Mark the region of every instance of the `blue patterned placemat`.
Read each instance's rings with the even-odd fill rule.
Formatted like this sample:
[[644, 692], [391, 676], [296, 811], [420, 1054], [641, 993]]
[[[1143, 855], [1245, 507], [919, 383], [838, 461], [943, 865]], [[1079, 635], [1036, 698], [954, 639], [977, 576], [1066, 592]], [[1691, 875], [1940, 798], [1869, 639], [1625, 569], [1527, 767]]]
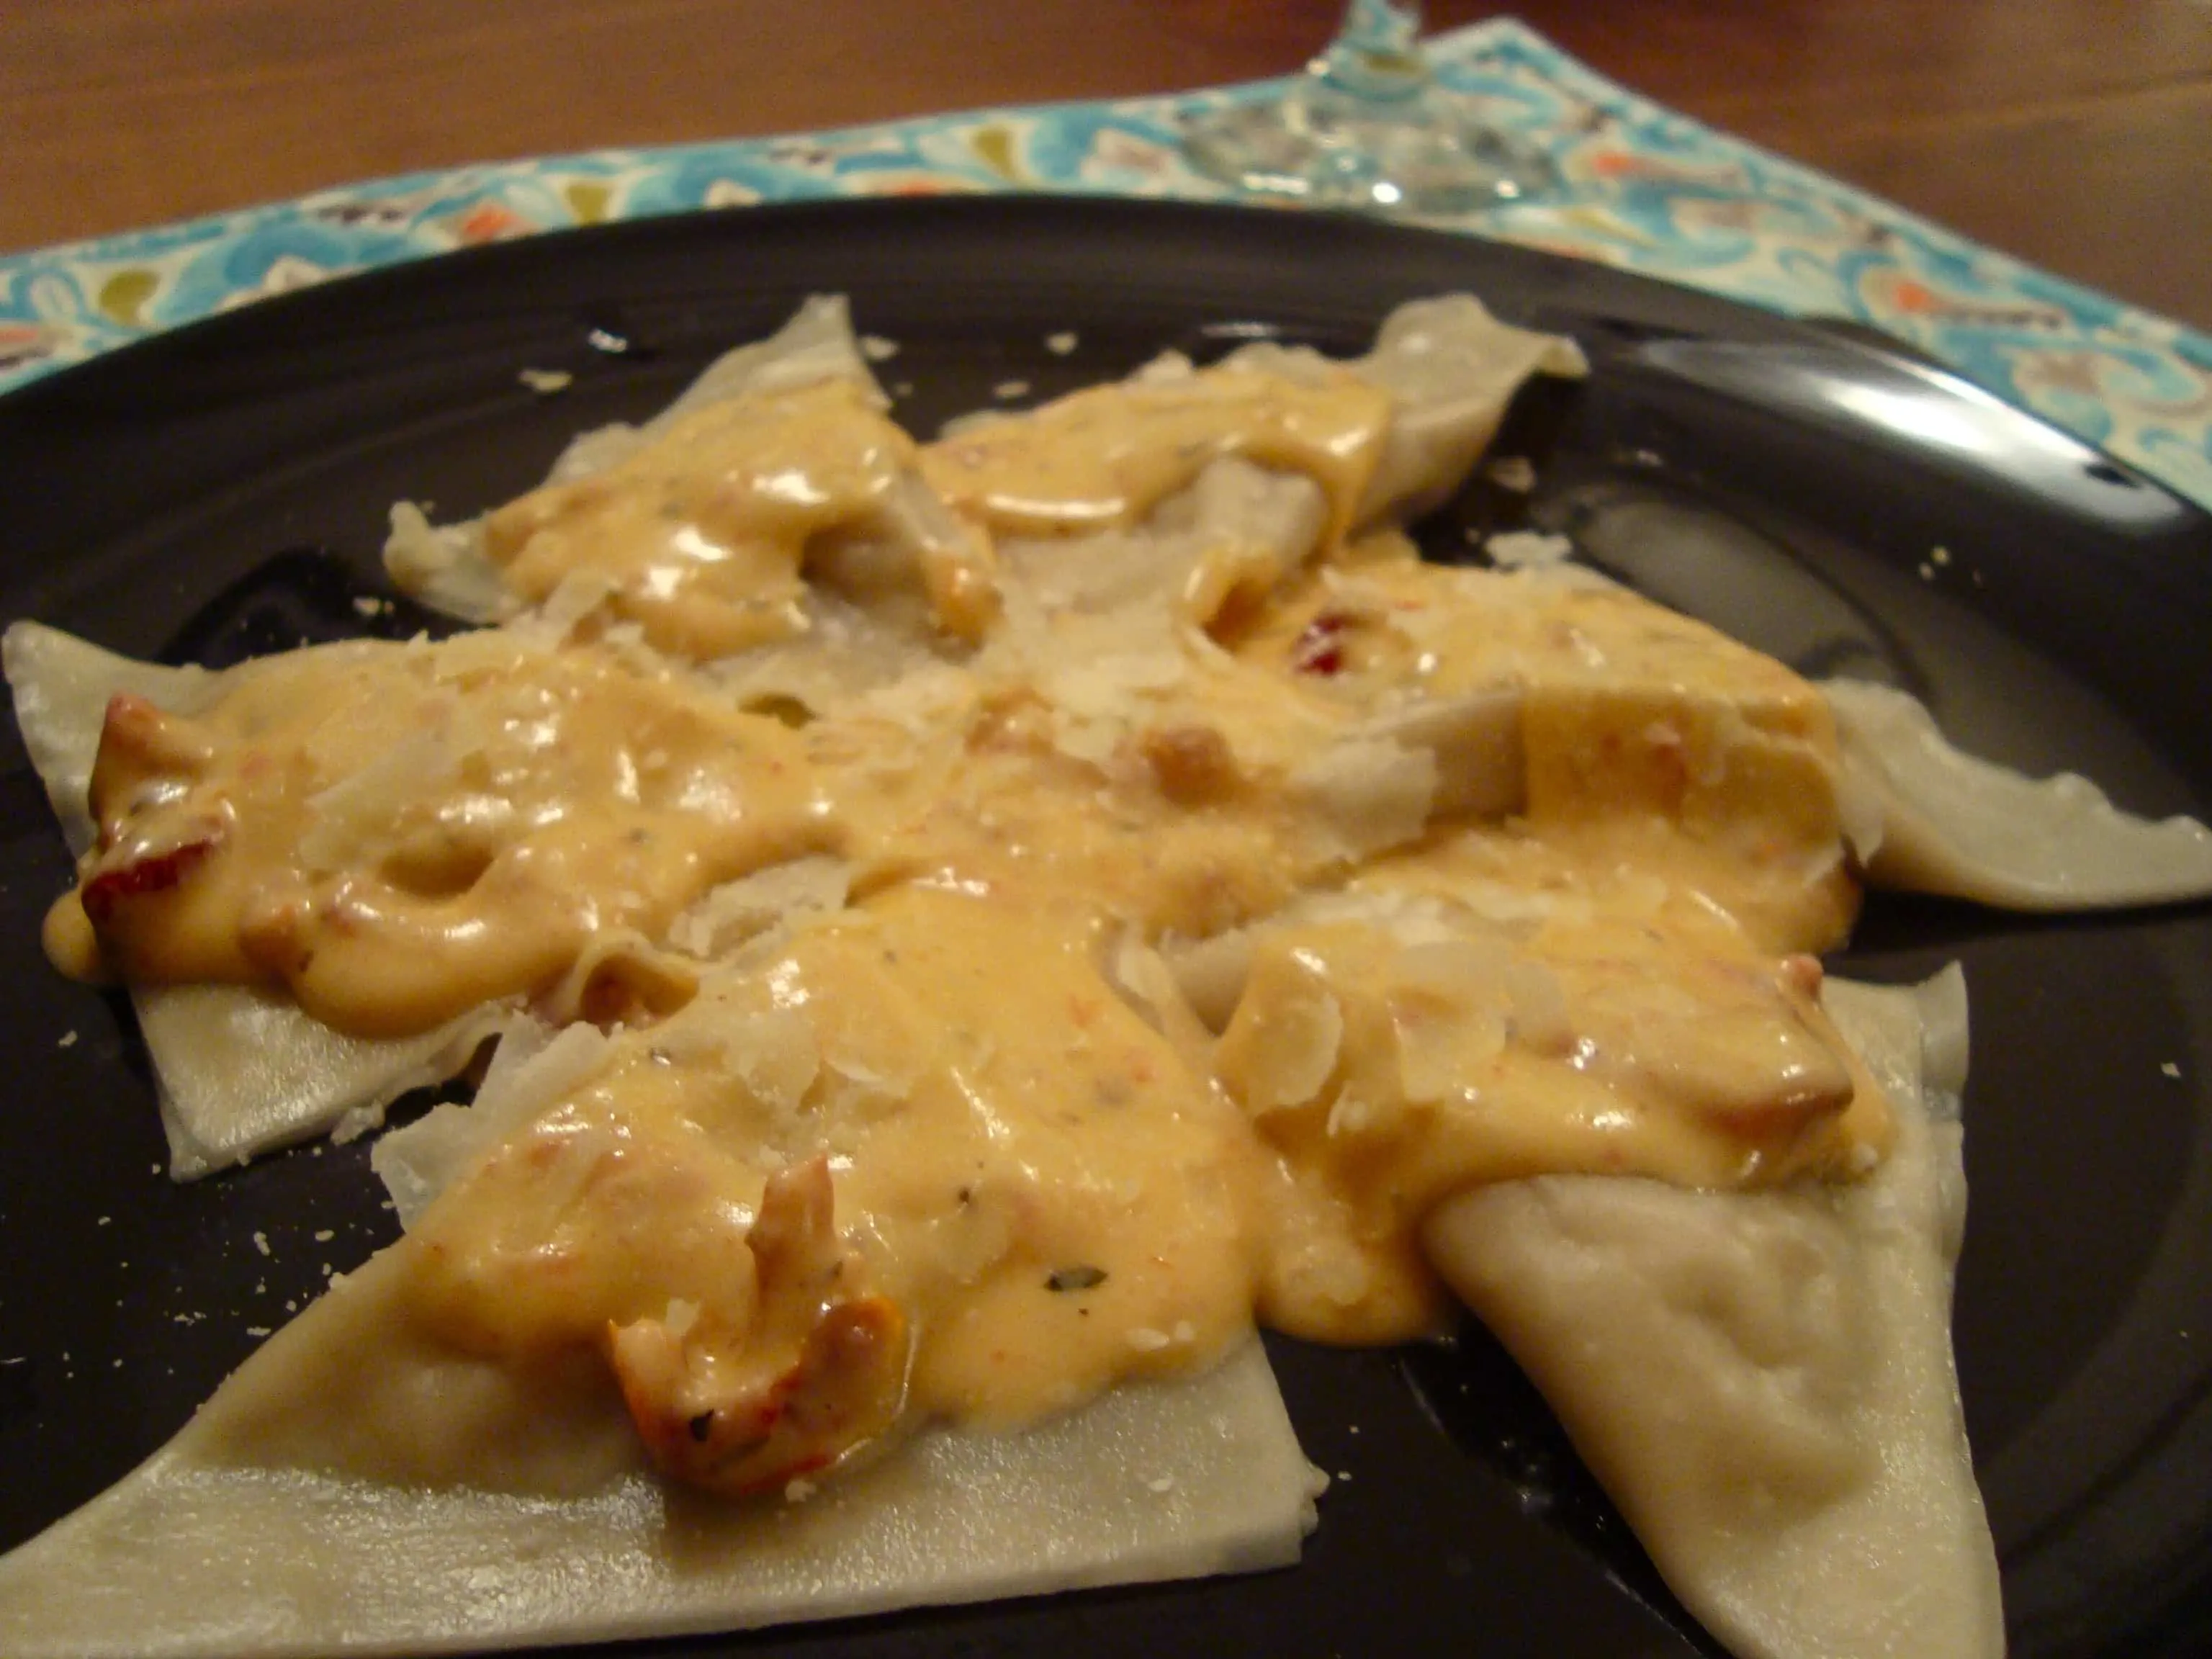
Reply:
[[[1488, 100], [1498, 122], [1542, 146], [1556, 161], [1567, 187], [1554, 196], [1423, 222], [1620, 265], [1785, 313], [1849, 317], [1888, 331], [2212, 507], [2212, 338], [1984, 248], [1887, 203], [1695, 122], [1603, 79], [1519, 23], [1501, 19], [1433, 38], [1428, 47], [1446, 84]], [[1190, 171], [1176, 147], [1181, 124], [1196, 112], [1271, 91], [1256, 85], [1171, 96], [964, 112], [826, 133], [578, 155], [403, 176], [179, 224], [0, 258], [0, 391], [179, 323], [332, 276], [502, 238], [611, 220], [799, 199], [1034, 190], [1221, 201], [1234, 192]]]

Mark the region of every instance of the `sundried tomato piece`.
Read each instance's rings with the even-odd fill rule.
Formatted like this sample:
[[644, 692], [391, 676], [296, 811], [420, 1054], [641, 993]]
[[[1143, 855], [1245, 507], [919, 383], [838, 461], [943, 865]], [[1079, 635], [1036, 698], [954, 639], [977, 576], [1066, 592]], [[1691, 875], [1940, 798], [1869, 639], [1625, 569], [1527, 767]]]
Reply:
[[215, 850], [219, 838], [211, 836], [204, 839], [183, 842], [164, 852], [145, 855], [97, 871], [83, 883], [80, 896], [85, 913], [96, 927], [107, 923], [123, 900], [173, 889]]

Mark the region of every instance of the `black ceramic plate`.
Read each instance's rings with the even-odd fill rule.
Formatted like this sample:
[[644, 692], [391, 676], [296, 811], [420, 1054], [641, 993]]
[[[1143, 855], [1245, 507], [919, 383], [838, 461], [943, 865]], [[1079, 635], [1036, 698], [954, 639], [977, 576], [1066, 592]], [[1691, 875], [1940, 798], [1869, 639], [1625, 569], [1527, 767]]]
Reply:
[[[1464, 557], [1484, 531], [1527, 524], [1570, 533], [1596, 562], [1814, 672], [1887, 676], [1919, 691], [1965, 745], [2034, 771], [2085, 770], [2139, 811], [2212, 811], [2212, 520], [2043, 426], [1883, 348], [1592, 267], [1365, 222], [1152, 205], [1008, 200], [785, 208], [633, 224], [466, 253], [266, 302], [0, 398], [0, 617], [36, 617], [132, 653], [213, 659], [416, 620], [363, 617], [389, 502], [406, 495], [463, 515], [527, 486], [572, 430], [653, 409], [720, 347], [766, 331], [809, 291], [849, 292], [862, 327], [902, 343], [882, 372], [921, 428], [1021, 381], [1038, 398], [1178, 346], [1202, 357], [1257, 331], [1350, 349], [1401, 298], [1467, 287], [1514, 320], [1574, 333], [1594, 359], [1592, 380], [1525, 396], [1499, 447], [1536, 463], [1533, 495], [1477, 486], [1427, 526], [1431, 550]], [[1843, 969], [1899, 980], [1963, 957], [1975, 997], [1968, 1159], [1974, 1200], [1956, 1321], [1966, 1403], [2021, 1656], [2199, 1654], [2212, 1640], [2212, 921], [2204, 908], [2037, 922], [1935, 903], [1875, 900]], [[12, 731], [0, 771], [0, 957], [11, 1082], [0, 1131], [0, 1547], [17, 1542], [95, 1493], [154, 1449], [288, 1311], [390, 1235], [362, 1148], [299, 1150], [189, 1188], [167, 1184], [143, 1056], [124, 1004], [62, 982], [38, 954], [38, 920], [69, 867]], [[1346, 1353], [1274, 1345], [1284, 1389], [1308, 1453], [1340, 1480], [1298, 1569], [1253, 1577], [885, 1618], [684, 1647], [823, 1655], [1483, 1653], [1491, 1659], [1718, 1652], [1673, 1603], [1512, 1366], [1476, 1331], [1451, 1350]], [[572, 371], [560, 395], [526, 391], [524, 368]]]

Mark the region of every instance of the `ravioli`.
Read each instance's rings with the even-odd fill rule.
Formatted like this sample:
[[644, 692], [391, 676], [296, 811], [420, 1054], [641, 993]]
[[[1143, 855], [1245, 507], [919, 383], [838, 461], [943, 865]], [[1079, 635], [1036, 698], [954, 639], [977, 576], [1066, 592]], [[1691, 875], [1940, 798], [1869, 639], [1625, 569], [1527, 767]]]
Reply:
[[[304, 1015], [290, 999], [246, 984], [133, 985], [131, 994], [150, 1055], [173, 1180], [190, 1180], [308, 1137], [334, 1130], [343, 1139], [380, 1124], [384, 1108], [409, 1091], [440, 1083], [459, 1072], [504, 1017], [498, 1008], [470, 1009], [436, 1030], [398, 1038], [365, 1038], [341, 1034]], [[222, 693], [222, 678], [198, 668], [169, 669], [124, 659], [35, 623], [17, 622], [0, 639], [0, 659], [14, 695], [17, 723], [71, 849], [82, 854], [94, 839], [87, 792], [107, 704], [118, 692], [139, 696], [180, 714], [208, 708]]]
[[2150, 822], [2118, 809], [2092, 781], [2074, 774], [2033, 781], [1956, 750], [1945, 739], [1928, 710], [1908, 694], [1869, 682], [1838, 680], [1823, 687], [1842, 730], [1849, 780], [1862, 799], [1866, 820], [1852, 830], [1856, 854], [1873, 881], [1884, 885], [1962, 898], [2033, 913], [2180, 902], [2212, 894], [2212, 830], [2186, 817]]
[[[1258, 347], [914, 440], [890, 423], [836, 301], [720, 362], [663, 416], [579, 439], [537, 491], [463, 526], [398, 509], [386, 561], [403, 586], [485, 629], [441, 645], [338, 646], [210, 674], [148, 669], [22, 623], [6, 644], [25, 732], [82, 865], [51, 932], [58, 959], [121, 971], [142, 1001], [181, 1178], [332, 1123], [360, 1127], [398, 1091], [498, 1045], [473, 1105], [441, 1107], [375, 1150], [406, 1232], [274, 1340], [137, 1475], [0, 1564], [0, 1638], [12, 1651], [236, 1652], [426, 1648], [653, 1635], [1288, 1561], [1314, 1495], [1253, 1338], [1255, 1324], [1332, 1342], [1419, 1340], [1469, 1304], [1520, 1352], [1687, 1604], [1742, 1654], [1885, 1651], [1902, 1606], [1971, 1652], [2000, 1639], [1989, 1544], [1959, 1428], [1945, 1325], [1960, 1193], [1955, 1127], [1932, 1126], [1917, 1008], [1822, 987], [1816, 956], [1848, 932], [1860, 878], [1951, 880], [1986, 838], [1968, 822], [1917, 863], [1912, 762], [1899, 761], [1877, 849], [1867, 791], [1897, 731], [1699, 624], [1574, 574], [1427, 566], [1393, 526], [1454, 489], [1527, 375], [1583, 372], [1572, 343], [1509, 327], [1460, 295], [1405, 307], [1358, 360]], [[1984, 894], [2048, 894], [2001, 846]], [[138, 1598], [179, 1580], [197, 1588], [150, 1632]]]
[[1716, 1635], [1745, 1659], [1924, 1652], [1969, 1658], [2005, 1650], [1996, 1565], [1965, 1437], [1949, 1340], [1950, 1284], [1966, 1218], [1957, 1095], [1965, 1079], [1965, 990], [1957, 969], [1914, 992], [1830, 983], [1826, 1000], [1899, 1107], [1899, 1140], [1880, 1170], [1856, 1187], [1806, 1183], [1753, 1195], [1700, 1192], [1648, 1182], [1552, 1176], [1486, 1187], [1450, 1200], [1431, 1215], [1424, 1236], [1438, 1268], [1528, 1371], [1678, 1596]]
[[[273, 1459], [248, 1436], [268, 1398], [367, 1363], [386, 1377], [419, 1357], [391, 1350], [362, 1305], [377, 1289], [373, 1269], [337, 1287], [229, 1382], [178, 1439], [116, 1488], [0, 1561], [0, 1646], [18, 1659], [86, 1659], [479, 1650], [744, 1629], [791, 1621], [1288, 1565], [1312, 1523], [1316, 1476], [1300, 1452], [1256, 1343], [1192, 1382], [1136, 1385], [1017, 1437], [930, 1432], [809, 1503], [732, 1508], [672, 1493], [607, 1440], [604, 1416], [554, 1413], [539, 1423], [569, 1479], [531, 1492], [404, 1484]], [[544, 1395], [515, 1397], [458, 1370], [415, 1374], [434, 1410], [440, 1444], [478, 1428], [495, 1444], [514, 1433], [515, 1413], [546, 1411]]]

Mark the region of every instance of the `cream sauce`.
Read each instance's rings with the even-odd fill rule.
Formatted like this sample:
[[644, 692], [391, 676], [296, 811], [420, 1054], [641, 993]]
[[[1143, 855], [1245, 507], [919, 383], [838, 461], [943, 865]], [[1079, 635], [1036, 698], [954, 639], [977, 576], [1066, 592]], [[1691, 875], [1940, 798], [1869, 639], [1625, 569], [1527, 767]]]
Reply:
[[1443, 701], [1488, 687], [1513, 686], [1521, 694], [1526, 821], [1532, 833], [1580, 852], [1589, 867], [1622, 860], [1655, 864], [1738, 916], [1775, 952], [1827, 951], [1842, 942], [1856, 912], [1856, 892], [1842, 860], [1838, 740], [1824, 697], [1778, 663], [1699, 623], [1614, 588], [1571, 586], [1540, 577], [1425, 564], [1406, 548], [1374, 539], [1356, 562], [1321, 571], [1301, 593], [1265, 612], [1236, 644], [1241, 658], [1276, 678], [1359, 709]]
[[[965, 617], [978, 648], [789, 729], [583, 649], [545, 656], [488, 634], [437, 647], [349, 647], [260, 664], [196, 721], [118, 703], [93, 783], [102, 842], [49, 930], [56, 951], [138, 980], [281, 979], [317, 1017], [350, 1030], [420, 1030], [486, 996], [537, 994], [611, 950], [628, 995], [575, 1000], [619, 1030], [602, 1067], [459, 1179], [397, 1249], [416, 1322], [459, 1352], [528, 1370], [595, 1356], [617, 1380], [647, 1449], [675, 1479], [744, 1492], [834, 1463], [931, 1416], [1014, 1423], [1074, 1405], [1121, 1379], [1206, 1365], [1254, 1320], [1332, 1341], [1395, 1340], [1437, 1328], [1446, 1306], [1417, 1243], [1426, 1214], [1469, 1186], [1541, 1172], [1632, 1173], [1720, 1188], [1860, 1174], [1888, 1144], [1886, 1103], [1815, 1006], [1816, 950], [1840, 938], [1856, 897], [1841, 865], [1833, 734], [1820, 697], [1775, 663], [1631, 597], [1422, 566], [1392, 537], [1340, 545], [1389, 428], [1389, 400], [1347, 376], [1309, 387], [1234, 370], [1092, 392], [918, 449], [846, 388], [819, 387], [702, 410], [603, 476], [539, 491], [490, 517], [487, 541], [526, 596], [587, 575], [653, 638], [690, 657], [804, 635], [800, 601], [823, 536], [880, 532], [887, 501], [920, 476], [982, 530], [1062, 535], [1134, 525], [1223, 455], [1306, 472], [1330, 503], [1320, 569], [1249, 595], [1209, 640], [1181, 594], [1055, 606], [1011, 563]], [[680, 913], [721, 882], [825, 849], [848, 861], [850, 907], [775, 927], [714, 963], [674, 952]], [[1424, 718], [1466, 708], [1480, 718], [1432, 744]], [[1455, 787], [1472, 756], [1503, 777], [1488, 793]]]
[[1249, 1329], [1255, 1263], [1246, 1221], [1255, 1156], [1235, 1110], [1101, 978], [1084, 930], [1039, 921], [1006, 900], [909, 884], [711, 982], [697, 1000], [663, 1025], [623, 1037], [599, 1077], [489, 1155], [434, 1206], [407, 1239], [417, 1305], [464, 1351], [534, 1357], [599, 1343], [645, 1320], [679, 1328], [693, 1374], [735, 1364], [757, 1345], [770, 1293], [753, 1248], [764, 1191], [780, 1173], [822, 1158], [835, 1174], [841, 1297], [885, 1297], [911, 1323], [911, 1369], [884, 1379], [912, 1415], [1016, 1422], [1080, 1402], [1125, 1376], [1186, 1371], [1216, 1358]]
[[100, 839], [47, 928], [64, 970], [142, 982], [283, 983], [318, 1020], [357, 1036], [428, 1031], [484, 1000], [544, 990], [606, 928], [657, 931], [712, 885], [836, 842], [837, 827], [793, 735], [771, 719], [741, 714], [582, 651], [551, 657], [489, 634], [435, 645], [352, 644], [265, 659], [241, 671], [219, 704], [191, 720], [123, 697], [111, 705], [89, 793]]
[[[543, 487], [494, 512], [484, 520], [484, 548], [514, 591], [532, 604], [546, 601], [566, 582], [602, 586], [615, 612], [639, 623], [651, 643], [674, 654], [699, 660], [805, 633], [803, 565], [814, 544], [839, 532], [881, 535], [891, 530], [898, 487], [915, 465], [915, 445], [849, 381], [836, 380], [712, 404], [676, 420], [661, 438], [599, 474]], [[956, 607], [973, 605], [969, 580], [938, 559], [927, 585]]]
[[1326, 492], [1333, 533], [1343, 534], [1378, 460], [1391, 414], [1388, 395], [1344, 369], [1316, 385], [1239, 368], [1222, 368], [1176, 379], [1130, 382], [1079, 392], [1027, 414], [990, 420], [933, 444], [922, 455], [924, 476], [947, 501], [1004, 534], [1073, 534], [1130, 526], [1193, 481], [1208, 462], [1231, 455], [1312, 477]]

